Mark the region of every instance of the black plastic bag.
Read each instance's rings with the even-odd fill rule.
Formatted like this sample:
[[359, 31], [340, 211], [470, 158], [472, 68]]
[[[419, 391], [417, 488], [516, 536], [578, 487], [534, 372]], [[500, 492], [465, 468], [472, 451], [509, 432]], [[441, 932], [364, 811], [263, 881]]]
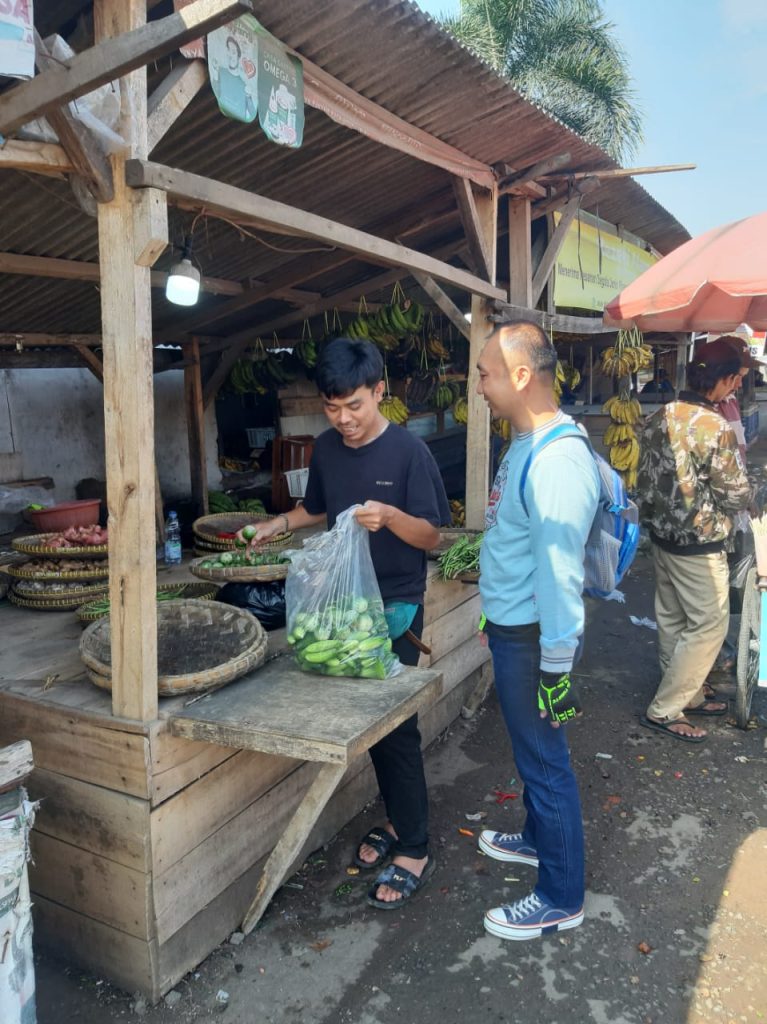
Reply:
[[248, 583], [231, 582], [224, 585], [218, 592], [216, 600], [244, 609], [252, 613], [267, 631], [279, 629], [286, 625], [285, 584], [283, 580], [266, 582]]

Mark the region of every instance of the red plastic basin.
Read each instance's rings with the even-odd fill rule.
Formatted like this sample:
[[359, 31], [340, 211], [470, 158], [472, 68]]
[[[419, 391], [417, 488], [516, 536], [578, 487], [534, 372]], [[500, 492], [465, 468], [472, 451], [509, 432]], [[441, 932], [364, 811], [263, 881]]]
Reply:
[[73, 526], [90, 526], [98, 523], [101, 503], [99, 499], [88, 499], [55, 505], [40, 511], [31, 511], [29, 515], [35, 527], [42, 532], [59, 532]]

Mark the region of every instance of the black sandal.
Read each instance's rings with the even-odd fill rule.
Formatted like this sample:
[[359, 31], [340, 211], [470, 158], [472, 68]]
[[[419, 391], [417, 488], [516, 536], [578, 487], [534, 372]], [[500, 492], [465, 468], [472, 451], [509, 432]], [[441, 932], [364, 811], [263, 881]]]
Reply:
[[671, 720], [663, 722], [659, 722], [642, 715], [640, 718], [640, 724], [645, 727], [658, 731], [683, 742], [694, 743], [703, 743], [707, 736], [696, 736], [679, 732], [671, 727], [680, 724], [695, 728], [684, 716]]
[[[396, 864], [390, 864], [378, 877], [368, 892], [367, 903], [377, 909], [388, 911], [397, 909], [414, 897], [426, 883], [436, 869], [436, 860], [430, 855], [428, 860], [422, 871], [421, 875], [417, 876], [410, 871]], [[385, 901], [377, 899], [377, 891], [382, 884], [387, 886], [400, 894], [400, 898], [392, 901]]]
[[[362, 870], [378, 869], [389, 857], [396, 840], [394, 836], [384, 828], [374, 828], [369, 831], [358, 844], [353, 863]], [[375, 860], [370, 862], [364, 861], [359, 855], [361, 845], [368, 845], [376, 851], [377, 856]]]

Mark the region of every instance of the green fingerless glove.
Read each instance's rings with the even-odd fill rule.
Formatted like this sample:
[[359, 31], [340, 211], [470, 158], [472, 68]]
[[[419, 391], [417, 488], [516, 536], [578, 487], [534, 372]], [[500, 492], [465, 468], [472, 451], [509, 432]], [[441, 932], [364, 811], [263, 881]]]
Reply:
[[552, 722], [565, 723], [575, 719], [581, 711], [581, 706], [569, 673], [559, 674], [542, 672], [538, 688], [538, 710], [546, 713]]

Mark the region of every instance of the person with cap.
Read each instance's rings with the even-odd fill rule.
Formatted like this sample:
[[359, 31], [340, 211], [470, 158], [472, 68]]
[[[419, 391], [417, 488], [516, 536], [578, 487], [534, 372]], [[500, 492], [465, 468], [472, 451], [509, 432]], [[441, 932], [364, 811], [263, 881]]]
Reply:
[[656, 583], [655, 600], [661, 680], [641, 724], [678, 740], [701, 743], [707, 733], [690, 722], [688, 715], [715, 716], [726, 714], [727, 704], [706, 694], [706, 679], [725, 640], [729, 619], [729, 575], [725, 545], [733, 527], [733, 515], [750, 507], [751, 489], [733, 429], [717, 411], [716, 404], [739, 387], [742, 364], [740, 354], [722, 339], [703, 345], [687, 368], [688, 390], [649, 418], [642, 433], [637, 489], [640, 518], [651, 536]]
[[761, 365], [752, 355], [748, 344], [743, 338], [736, 335], [722, 335], [717, 340], [725, 343], [738, 354], [741, 364], [738, 380], [735, 389], [717, 404], [717, 409], [720, 413], [730, 424], [735, 434], [742, 459], [746, 460], [746, 438], [741, 416], [741, 410], [738, 394], [750, 369], [761, 369]]

